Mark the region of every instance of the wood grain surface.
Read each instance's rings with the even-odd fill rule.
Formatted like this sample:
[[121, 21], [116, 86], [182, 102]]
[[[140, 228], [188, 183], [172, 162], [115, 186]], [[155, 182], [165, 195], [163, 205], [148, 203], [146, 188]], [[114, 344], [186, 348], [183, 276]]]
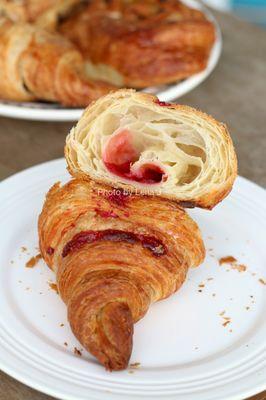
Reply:
[[[232, 135], [238, 156], [239, 164], [239, 173], [265, 187], [266, 183], [266, 73], [266, 31], [228, 15], [216, 13], [217, 18], [222, 28], [224, 43], [223, 51], [220, 63], [207, 81], [187, 95], [178, 100], [181, 103], [192, 105], [209, 113], [219, 120], [226, 122]], [[72, 124], [68, 123], [36, 122], [0, 118], [0, 180], [23, 169], [42, 162], [63, 156], [63, 149], [65, 138]], [[29, 388], [3, 373], [0, 373], [0, 400], [48, 400], [52, 398]], [[252, 400], [266, 400], [266, 392], [253, 396]], [[203, 400], [199, 395], [199, 400]]]

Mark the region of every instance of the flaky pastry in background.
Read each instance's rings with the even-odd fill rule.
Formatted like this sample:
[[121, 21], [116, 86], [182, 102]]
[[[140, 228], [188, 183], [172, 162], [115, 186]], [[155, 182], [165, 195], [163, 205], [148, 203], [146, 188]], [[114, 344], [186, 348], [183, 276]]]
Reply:
[[153, 85], [169, 83], [186, 78], [206, 68], [210, 51], [215, 41], [215, 30], [214, 26], [201, 11], [193, 9], [176, 0], [161, 1], [157, 0], [137, 0], [129, 2], [125, 0], [92, 0], [86, 5], [75, 12], [58, 25], [58, 30], [76, 45], [87, 60], [87, 72], [94, 78], [108, 79], [109, 82], [119, 86], [142, 88]]
[[[86, 106], [93, 100], [108, 92], [113, 87], [126, 87], [143, 88], [153, 85], [169, 84], [186, 78], [206, 68], [211, 50], [215, 41], [215, 27], [201, 11], [189, 7], [177, 0], [146, 0], [109, 0], [43, 0], [0, 0], [0, 62], [4, 69], [1, 79], [8, 75], [8, 83], [0, 86], [0, 98], [5, 100], [24, 101], [40, 100], [60, 103], [64, 105], [81, 107]], [[33, 67], [24, 61], [29, 58], [34, 56]], [[62, 78], [61, 65], [64, 64], [64, 73], [67, 77]], [[14, 73], [14, 85], [10, 85], [11, 78]], [[50, 33], [45, 36], [43, 28]], [[10, 84], [9, 90], [3, 88]], [[73, 91], [73, 99], [69, 98]], [[56, 81], [53, 85], [49, 80]]]
[[3, 17], [0, 20], [0, 97], [7, 100], [26, 101], [43, 100], [53, 102], [58, 102], [68, 106], [85, 106], [90, 102], [109, 92], [111, 87], [110, 85], [102, 82], [89, 80], [85, 74], [83, 57], [71, 42], [59, 35], [30, 24], [21, 22], [16, 24]]

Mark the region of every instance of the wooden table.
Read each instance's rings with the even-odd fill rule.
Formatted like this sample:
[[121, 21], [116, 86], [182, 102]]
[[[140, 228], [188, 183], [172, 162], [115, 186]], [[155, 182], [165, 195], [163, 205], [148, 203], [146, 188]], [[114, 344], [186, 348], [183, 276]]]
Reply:
[[[194, 106], [211, 114], [219, 120], [226, 122], [233, 137], [239, 161], [239, 173], [265, 187], [266, 183], [266, 37], [266, 31], [236, 19], [228, 15], [216, 13], [223, 32], [224, 42], [224, 49], [220, 63], [209, 79], [198, 88], [182, 98], [180, 102]], [[71, 127], [72, 123], [35, 122], [0, 118], [0, 179], [4, 178], [27, 167], [49, 160], [63, 156], [63, 149], [65, 137]], [[4, 374], [0, 372], [0, 400], [48, 400], [52, 398], [29, 388]], [[266, 391], [252, 398], [254, 400], [261, 400], [266, 399]]]

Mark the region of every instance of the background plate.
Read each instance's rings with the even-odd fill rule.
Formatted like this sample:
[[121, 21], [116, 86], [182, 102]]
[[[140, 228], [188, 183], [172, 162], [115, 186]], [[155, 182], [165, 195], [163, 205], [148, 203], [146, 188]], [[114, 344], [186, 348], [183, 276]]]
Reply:
[[[192, 7], [203, 10], [206, 15], [214, 24], [216, 28], [216, 41], [213, 47], [210, 55], [208, 64], [205, 70], [186, 79], [178, 82], [174, 84], [148, 88], [143, 91], [155, 94], [159, 97], [161, 101], [172, 101], [192, 90], [206, 79], [211, 73], [215, 67], [221, 55], [222, 43], [222, 39], [220, 29], [218, 24], [212, 13], [205, 7], [196, 0], [183, 0], [184, 3]], [[82, 115], [83, 109], [66, 108], [57, 104], [53, 104], [38, 102], [26, 103], [22, 103], [7, 101], [0, 101], [0, 115], [13, 118], [18, 118], [31, 120], [64, 121], [74, 121], [79, 119]]]
[[[206, 261], [198, 268], [190, 270], [187, 281], [175, 295], [152, 306], [145, 317], [135, 325], [134, 346], [131, 363], [140, 363], [138, 368], [129, 367], [126, 371], [108, 373], [81, 347], [72, 334], [67, 321], [65, 305], [49, 284], [55, 280], [53, 272], [41, 261], [32, 269], [25, 267], [25, 263], [38, 252], [37, 221], [46, 192], [55, 181], [67, 181], [69, 177], [65, 169], [65, 161], [61, 159], [36, 166], [15, 175], [0, 184], [1, 209], [0, 284], [0, 367], [13, 377], [34, 388], [59, 398], [71, 400], [100, 399], [117, 400], [134, 399], [217, 400], [242, 399], [266, 389], [266, 351], [265, 347], [266, 329], [265, 315], [266, 309], [266, 249], [265, 242], [266, 220], [266, 191], [243, 178], [238, 178], [233, 191], [226, 200], [211, 212], [196, 209], [189, 212], [201, 227], [207, 250]], [[238, 270], [228, 264], [219, 265], [218, 259], [230, 255], [238, 259]], [[75, 354], [75, 347], [83, 352], [81, 356]]]

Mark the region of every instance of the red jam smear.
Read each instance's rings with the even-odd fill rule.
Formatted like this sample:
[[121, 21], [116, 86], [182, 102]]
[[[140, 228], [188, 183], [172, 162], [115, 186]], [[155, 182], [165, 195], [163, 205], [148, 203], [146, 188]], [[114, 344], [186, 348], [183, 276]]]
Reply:
[[157, 99], [156, 98], [155, 103], [159, 105], [159, 106], [166, 107], [172, 106], [172, 104], [164, 101], [159, 101], [161, 100]]
[[103, 160], [106, 167], [111, 173], [126, 179], [145, 184], [155, 184], [166, 180], [167, 176], [161, 167], [154, 163], [144, 163], [133, 171], [131, 166], [138, 160], [139, 155], [133, 145], [133, 135], [128, 129], [124, 129], [110, 138], [103, 152]]
[[48, 255], [53, 255], [54, 253], [54, 248], [50, 247], [48, 247], [46, 251]]
[[118, 216], [113, 210], [105, 211], [107, 210], [102, 210], [98, 208], [95, 208], [95, 212], [100, 216], [103, 218], [117, 218]]
[[64, 248], [62, 253], [62, 257], [65, 257], [69, 254], [81, 248], [86, 244], [91, 243], [98, 241], [127, 242], [132, 244], [137, 243], [141, 243], [142, 246], [150, 251], [154, 256], [159, 257], [166, 254], [166, 249], [162, 242], [153, 236], [149, 236], [120, 230], [106, 229], [108, 230], [96, 231], [84, 231], [77, 234], [66, 244]]
[[108, 200], [109, 201], [117, 205], [117, 206], [124, 207], [126, 206], [126, 202], [129, 196], [129, 193], [121, 189], [113, 189], [113, 190], [106, 193], [105, 196]]
[[108, 170], [112, 173], [123, 178], [141, 183], [148, 184], [155, 184], [160, 182], [165, 179], [165, 173], [158, 165], [150, 163], [142, 164], [139, 169], [133, 172], [131, 170], [131, 162], [120, 165], [107, 163], [105, 163]]

